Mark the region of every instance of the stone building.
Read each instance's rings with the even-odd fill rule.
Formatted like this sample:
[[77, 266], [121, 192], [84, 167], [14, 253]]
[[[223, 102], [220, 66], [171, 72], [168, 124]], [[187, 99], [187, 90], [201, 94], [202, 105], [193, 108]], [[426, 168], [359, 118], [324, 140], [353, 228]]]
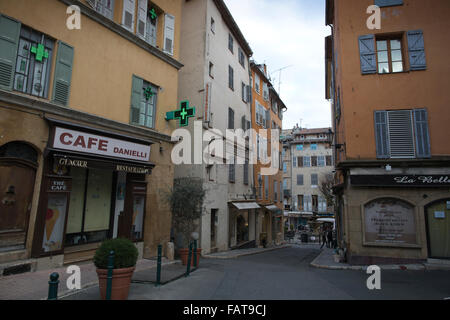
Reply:
[[[170, 241], [171, 214], [161, 195], [161, 188], [172, 186], [174, 169], [171, 161], [171, 133], [176, 127], [176, 123], [165, 121], [164, 114], [177, 106], [178, 71], [183, 65], [179, 62], [180, 52], [181, 1], [145, 0], [86, 1], [60, 0], [17, 0], [0, 1], [0, 265], [9, 272], [47, 268], [91, 259], [100, 242], [106, 238], [125, 237], [135, 241], [141, 257], [155, 257], [157, 245]], [[79, 6], [81, 15], [81, 29], [73, 29], [66, 22], [75, 11], [67, 9], [72, 5]]]

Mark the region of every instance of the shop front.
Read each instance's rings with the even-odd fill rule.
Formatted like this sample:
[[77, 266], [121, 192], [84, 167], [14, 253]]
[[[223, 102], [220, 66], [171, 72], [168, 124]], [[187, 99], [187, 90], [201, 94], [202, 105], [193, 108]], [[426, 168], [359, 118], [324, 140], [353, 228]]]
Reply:
[[98, 245], [105, 239], [120, 237], [128, 238], [138, 244], [143, 242], [147, 187], [146, 178], [154, 166], [150, 162], [150, 142], [127, 136], [72, 124], [55, 121], [50, 121], [50, 136], [48, 145], [44, 152], [44, 169], [32, 253], [35, 258], [62, 256], [63, 263], [67, 263], [91, 259]]
[[229, 240], [231, 248], [239, 248], [252, 247], [256, 246], [256, 242], [257, 236], [256, 232], [257, 228], [257, 220], [255, 212], [256, 209], [260, 209], [260, 206], [255, 202], [232, 202], [232, 206], [229, 207], [230, 217], [230, 240]]

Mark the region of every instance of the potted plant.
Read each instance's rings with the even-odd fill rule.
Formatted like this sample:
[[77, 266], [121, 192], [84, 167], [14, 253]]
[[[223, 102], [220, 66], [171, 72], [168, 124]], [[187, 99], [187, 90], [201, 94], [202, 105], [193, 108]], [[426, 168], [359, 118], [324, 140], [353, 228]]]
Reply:
[[108, 258], [111, 251], [114, 251], [114, 264], [111, 297], [112, 300], [126, 300], [128, 296], [131, 279], [134, 271], [138, 256], [138, 250], [132, 241], [124, 238], [115, 238], [117, 239], [105, 240], [96, 251], [94, 258], [94, 263], [97, 268], [97, 272], [99, 280], [100, 294], [103, 301], [106, 297], [107, 278], [108, 270]]
[[[177, 235], [177, 240], [178, 253], [184, 265], [187, 265], [189, 249], [189, 245], [191, 238], [191, 234], [195, 232], [197, 228], [198, 219], [201, 218], [203, 201], [205, 194], [202, 181], [199, 179], [189, 177], [185, 178], [175, 178], [173, 187], [168, 194], [167, 200], [170, 206], [172, 214], [172, 219], [174, 230]], [[197, 267], [201, 253], [201, 248], [197, 248]], [[194, 260], [192, 256], [191, 260], [191, 264], [194, 265]]]

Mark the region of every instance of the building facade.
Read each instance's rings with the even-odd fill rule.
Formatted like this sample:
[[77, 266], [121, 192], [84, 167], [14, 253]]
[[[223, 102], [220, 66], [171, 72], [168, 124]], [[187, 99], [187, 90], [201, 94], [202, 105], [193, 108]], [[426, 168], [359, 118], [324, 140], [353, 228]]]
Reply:
[[278, 243], [282, 241], [284, 232], [283, 225], [283, 208], [282, 185], [281, 151], [282, 149], [280, 139], [282, 127], [282, 122], [283, 112], [287, 109], [269, 80], [266, 64], [258, 64], [252, 60], [251, 64], [252, 94], [252, 126], [257, 136], [253, 139], [256, 144], [256, 161], [253, 167], [254, 175], [254, 183], [256, 190], [256, 198], [261, 208], [258, 211], [257, 221], [256, 244], [261, 245], [264, 238], [267, 244]]
[[[188, 157], [176, 166], [175, 177], [194, 177], [202, 180], [206, 194], [203, 206], [203, 213], [199, 223], [200, 245], [203, 253], [228, 250], [241, 244], [254, 240], [255, 234], [255, 211], [258, 207], [254, 200], [252, 178], [253, 173], [249, 168], [249, 141], [227, 137], [227, 129], [231, 132], [238, 129], [246, 130], [250, 128], [251, 114], [251, 104], [248, 98], [250, 77], [249, 58], [253, 53], [225, 4], [222, 0], [195, 1], [183, 1], [181, 49], [181, 61], [185, 66], [180, 73], [179, 84], [179, 101], [187, 101], [196, 108], [196, 115], [186, 127], [189, 136], [183, 136], [183, 141], [190, 140], [192, 157]], [[242, 155], [242, 161], [238, 161], [238, 155]], [[180, 243], [180, 239], [176, 239], [176, 243]], [[206, 149], [206, 154], [201, 153]]]
[[[36, 270], [91, 259], [100, 242], [106, 238], [125, 237], [135, 241], [141, 257], [155, 256], [157, 245], [170, 241], [171, 213], [162, 198], [160, 186], [172, 186], [174, 169], [170, 159], [173, 144], [170, 135], [176, 124], [165, 120], [164, 115], [177, 104], [178, 70], [183, 66], [179, 61], [181, 1], [135, 0], [96, 1], [48, 0], [39, 1], [20, 0], [0, 2], [0, 195], [0, 262], [3, 266], [24, 264], [24, 268]], [[75, 4], [80, 10], [80, 29], [72, 29], [66, 22], [75, 12], [67, 8]]]
[[[449, 44], [441, 39], [448, 38], [450, 6], [449, 1], [389, 0], [339, 1], [327, 0], [326, 23], [331, 27], [332, 35], [325, 40], [327, 63], [326, 76], [327, 80], [326, 97], [332, 102], [334, 138], [334, 155], [337, 167], [335, 193], [339, 196], [337, 209], [340, 246], [345, 249], [348, 262], [356, 264], [418, 262], [433, 258], [450, 258], [450, 183], [450, 149], [447, 131], [450, 114], [448, 107], [450, 99], [445, 79], [450, 75], [450, 65], [446, 63]], [[380, 7], [381, 29], [369, 29], [366, 23], [367, 15], [362, 19], [368, 7], [375, 4]]]
[[288, 225], [289, 229], [293, 225], [295, 230], [300, 225], [306, 225], [309, 219], [313, 217], [334, 217], [334, 209], [332, 205], [321, 192], [319, 187], [324, 180], [328, 179], [333, 175], [334, 167], [332, 159], [332, 133], [331, 128], [325, 128], [309, 129], [296, 127], [289, 131], [284, 131], [283, 147], [284, 157], [283, 167], [286, 190], [285, 206], [290, 209], [286, 212], [289, 218]]

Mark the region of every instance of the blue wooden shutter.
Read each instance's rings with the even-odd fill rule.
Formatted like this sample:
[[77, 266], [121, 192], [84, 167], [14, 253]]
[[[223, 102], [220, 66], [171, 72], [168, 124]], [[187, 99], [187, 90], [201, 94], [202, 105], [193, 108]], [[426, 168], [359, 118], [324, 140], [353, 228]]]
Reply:
[[19, 37], [20, 35], [21, 23], [0, 14], [0, 88], [2, 89], [11, 91], [13, 86], [13, 79], [17, 56]]
[[376, 148], [377, 158], [390, 158], [388, 131], [387, 122], [387, 111], [375, 111], [375, 128]]
[[58, 50], [56, 59], [55, 70], [53, 85], [52, 100], [56, 103], [67, 106], [69, 101], [71, 82], [73, 61], [74, 57], [74, 48], [64, 42], [58, 41]]
[[141, 98], [143, 87], [143, 81], [142, 79], [138, 77], [133, 75], [132, 80], [131, 106], [130, 113], [130, 123], [132, 124], [139, 125], [140, 123], [140, 110]]
[[420, 30], [413, 31], [407, 31], [408, 48], [409, 54], [410, 70], [425, 70], [427, 66], [426, 65], [426, 60], [424, 44], [423, 32]]
[[430, 147], [430, 143], [428, 125], [427, 113], [426, 109], [415, 109], [414, 112], [415, 131], [416, 143], [416, 156], [420, 158], [427, 158], [431, 157]]
[[359, 44], [360, 56], [361, 70], [362, 74], [371, 74], [376, 73], [377, 69], [376, 59], [375, 44], [375, 35], [365, 35], [359, 37]]
[[386, 7], [390, 6], [403, 5], [403, 0], [375, 0], [375, 5], [379, 6], [380, 7]]

